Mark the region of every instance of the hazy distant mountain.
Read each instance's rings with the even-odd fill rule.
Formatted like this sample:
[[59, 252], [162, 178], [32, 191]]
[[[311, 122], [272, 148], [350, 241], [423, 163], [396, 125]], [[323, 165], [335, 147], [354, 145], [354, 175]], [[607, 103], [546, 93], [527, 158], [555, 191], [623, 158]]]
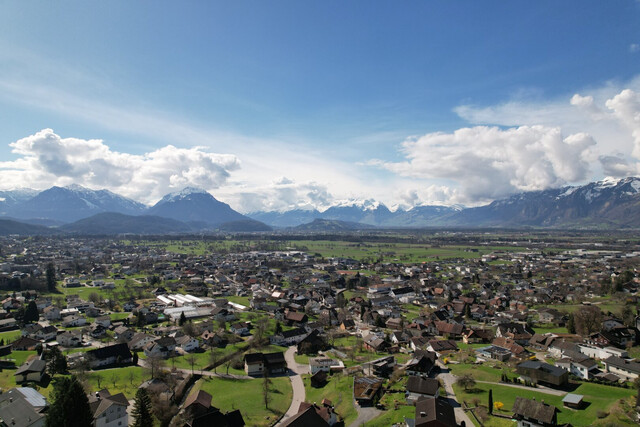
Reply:
[[38, 194], [37, 190], [25, 188], [21, 189], [0, 191], [0, 216], [7, 215], [8, 211], [16, 205], [30, 199], [31, 198]]
[[102, 212], [115, 212], [132, 215], [141, 214], [147, 206], [106, 190], [92, 190], [76, 185], [66, 187], [59, 187], [55, 186], [38, 194], [7, 209], [8, 215], [20, 219], [27, 219], [44, 218], [69, 223]]
[[86, 235], [104, 235], [127, 234], [165, 234], [186, 233], [194, 231], [190, 226], [182, 222], [172, 219], [146, 215], [136, 216], [109, 212], [97, 214], [60, 227], [61, 232]]
[[273, 231], [272, 227], [267, 225], [262, 222], [251, 219], [242, 220], [226, 222], [218, 226], [217, 229], [221, 231], [232, 232], [258, 232]]
[[13, 235], [50, 235], [55, 233], [56, 231], [43, 226], [28, 224], [12, 220], [4, 219], [0, 219], [0, 236]]
[[290, 227], [308, 223], [317, 218], [321, 218], [321, 213], [317, 210], [308, 210], [297, 209], [284, 212], [271, 211], [269, 212], [256, 212], [248, 214], [247, 216], [253, 219], [264, 223], [274, 227]]
[[374, 229], [377, 227], [367, 224], [354, 222], [325, 219], [316, 219], [310, 223], [299, 225], [292, 229], [296, 231], [311, 232], [333, 232], [346, 231], [369, 230]]
[[235, 211], [227, 204], [219, 201], [210, 194], [204, 190], [195, 188], [185, 188], [184, 190], [166, 195], [157, 203], [146, 211], [146, 214], [169, 218], [185, 222], [192, 221], [202, 222], [212, 225], [218, 225], [227, 222], [245, 220], [249, 218]]

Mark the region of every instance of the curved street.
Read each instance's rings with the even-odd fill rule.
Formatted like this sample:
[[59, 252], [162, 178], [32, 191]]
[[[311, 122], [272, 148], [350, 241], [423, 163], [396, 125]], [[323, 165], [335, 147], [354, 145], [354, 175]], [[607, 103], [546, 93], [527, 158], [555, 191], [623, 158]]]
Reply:
[[308, 373], [308, 365], [301, 365], [296, 362], [294, 357], [296, 350], [296, 346], [290, 346], [285, 353], [285, 358], [289, 372], [289, 376], [292, 386], [293, 392], [293, 396], [291, 404], [288, 410], [282, 418], [275, 426], [282, 426], [287, 419], [297, 414], [300, 404], [305, 401], [306, 394], [301, 375], [302, 374]]

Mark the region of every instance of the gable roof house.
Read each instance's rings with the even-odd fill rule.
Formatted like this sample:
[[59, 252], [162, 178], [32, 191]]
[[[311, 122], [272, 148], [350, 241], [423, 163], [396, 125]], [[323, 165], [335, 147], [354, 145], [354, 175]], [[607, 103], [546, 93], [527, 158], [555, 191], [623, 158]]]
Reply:
[[124, 426], [128, 426], [128, 418], [127, 407], [130, 405], [127, 398], [122, 392], [112, 396], [108, 390], [104, 389], [94, 394], [89, 396], [89, 405], [94, 418], [94, 427], [101, 427]]
[[454, 409], [446, 400], [439, 398], [435, 398], [433, 399], [423, 399], [416, 402], [414, 426], [417, 427], [458, 427], [455, 416]]
[[46, 368], [46, 361], [39, 359], [33, 359], [25, 363], [17, 369], [14, 375], [16, 383], [19, 384], [29, 381], [37, 382], [41, 382], [45, 374]]
[[534, 399], [529, 399], [517, 396], [512, 408], [513, 413], [513, 417], [517, 422], [517, 427], [549, 427], [557, 425], [557, 413], [558, 411], [556, 407], [543, 402], [539, 402]]
[[90, 367], [93, 369], [106, 366], [120, 364], [127, 364], [132, 362], [132, 355], [126, 343], [121, 343], [90, 350], [86, 352]]
[[14, 427], [45, 427], [46, 412], [48, 405], [46, 398], [33, 388], [27, 387], [20, 387], [18, 388], [13, 388], [1, 394], [0, 395], [0, 419], [5, 421], [8, 425]]
[[420, 399], [429, 398], [437, 398], [439, 395], [439, 383], [437, 379], [431, 378], [424, 378], [416, 376], [410, 376], [407, 382], [405, 396], [408, 404], [413, 404]]

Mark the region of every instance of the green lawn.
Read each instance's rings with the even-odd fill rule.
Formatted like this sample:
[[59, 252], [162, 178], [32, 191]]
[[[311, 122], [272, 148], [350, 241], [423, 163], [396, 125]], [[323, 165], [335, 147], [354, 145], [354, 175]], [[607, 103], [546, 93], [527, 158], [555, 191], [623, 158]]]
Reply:
[[144, 368], [137, 366], [131, 366], [111, 369], [86, 372], [87, 382], [90, 389], [86, 392], [94, 392], [104, 388], [108, 389], [112, 394], [123, 393], [130, 399], [134, 397], [139, 385], [146, 380], [150, 379], [150, 375], [146, 372]]
[[[529, 389], [519, 389], [502, 385], [477, 383], [473, 393], [466, 392], [455, 384], [454, 389], [459, 402], [465, 401], [470, 405], [474, 398], [480, 399], [480, 405], [486, 405], [488, 400], [488, 390], [493, 389], [493, 401], [504, 403], [503, 413], [509, 416], [516, 397], [534, 398], [539, 401], [543, 400], [559, 409], [558, 423], [571, 423], [577, 426], [591, 425], [598, 420], [597, 416], [598, 410], [607, 412], [618, 403], [619, 399], [625, 399], [635, 395], [633, 390], [594, 384], [582, 384], [573, 393], [584, 395], [584, 400], [590, 405], [584, 410], [574, 410], [563, 407], [562, 400], [564, 396], [559, 396], [542, 393], [533, 388]], [[485, 425], [489, 427], [503, 425], [503, 421], [493, 417]]]
[[16, 330], [12, 331], [0, 332], [0, 340], [2, 340], [5, 344], [5, 345], [12, 342], [21, 337], [21, 331], [19, 330]]
[[500, 382], [502, 371], [501, 367], [497, 369], [484, 364], [480, 365], [466, 364], [448, 364], [446, 367], [450, 369], [451, 373], [457, 376], [468, 374], [472, 375], [475, 380], [481, 381]]
[[328, 377], [328, 382], [323, 388], [315, 388], [310, 385], [310, 375], [304, 375], [302, 376], [305, 387], [307, 402], [320, 404], [324, 398], [329, 399], [334, 406], [337, 414], [345, 419], [345, 425], [348, 426], [357, 418], [357, 412], [353, 404], [353, 377], [340, 374], [334, 374]]
[[292, 399], [292, 388], [288, 377], [271, 378], [272, 383], [269, 394], [270, 398], [269, 409], [264, 408], [263, 379], [241, 380], [234, 380], [212, 377], [207, 377], [198, 381], [194, 387], [192, 393], [202, 389], [213, 396], [212, 405], [224, 411], [240, 410], [246, 424], [252, 426], [270, 426], [284, 413], [288, 410]]

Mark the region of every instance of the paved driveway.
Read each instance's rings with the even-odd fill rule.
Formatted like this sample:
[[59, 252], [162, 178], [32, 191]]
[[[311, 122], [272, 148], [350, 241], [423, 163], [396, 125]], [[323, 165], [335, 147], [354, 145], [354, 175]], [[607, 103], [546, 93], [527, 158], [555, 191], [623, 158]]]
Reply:
[[296, 346], [290, 346], [285, 353], [285, 358], [289, 371], [289, 377], [292, 385], [293, 393], [293, 398], [290, 407], [286, 413], [276, 425], [277, 426], [282, 426], [287, 419], [297, 414], [300, 404], [305, 401], [306, 394], [303, 382], [300, 374], [308, 372], [306, 365], [300, 365], [296, 362], [294, 357], [296, 350]]

